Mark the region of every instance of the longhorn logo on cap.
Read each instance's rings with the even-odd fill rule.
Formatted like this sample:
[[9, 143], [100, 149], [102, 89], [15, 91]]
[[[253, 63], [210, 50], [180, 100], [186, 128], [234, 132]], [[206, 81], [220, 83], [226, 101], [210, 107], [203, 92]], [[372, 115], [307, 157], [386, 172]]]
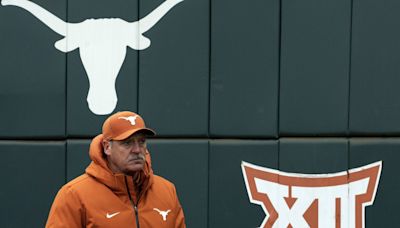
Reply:
[[117, 119], [123, 119], [129, 121], [133, 126], [136, 125], [136, 121], [135, 123], [137, 117], [139, 116], [136, 115], [134, 116], [124, 117], [120, 117]]

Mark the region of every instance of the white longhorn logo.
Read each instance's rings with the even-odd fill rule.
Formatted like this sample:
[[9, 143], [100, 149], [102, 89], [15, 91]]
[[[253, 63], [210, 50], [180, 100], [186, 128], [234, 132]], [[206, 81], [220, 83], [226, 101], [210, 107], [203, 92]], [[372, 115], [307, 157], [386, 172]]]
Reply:
[[168, 214], [171, 210], [163, 211], [162, 211], [157, 208], [153, 208], [153, 210], [157, 211], [162, 216], [164, 221], [166, 221], [166, 218]]
[[150, 46], [151, 41], [142, 34], [150, 29], [172, 8], [183, 0], [167, 0], [146, 16], [137, 21], [132, 22], [128, 22], [118, 18], [110, 18], [88, 19], [79, 23], [70, 23], [64, 21], [40, 6], [28, 0], [1, 0], [2, 6], [12, 5], [20, 7], [28, 11], [57, 33], [65, 37], [55, 43], [55, 47], [59, 50], [66, 53], [79, 48], [80, 56], [86, 72], [88, 76], [90, 85], [87, 97], [89, 109], [94, 113], [100, 115], [110, 114], [115, 108], [118, 100], [115, 88], [115, 82], [126, 55], [126, 51], [127, 47], [137, 50], [143, 50]]
[[136, 118], [139, 116], [135, 115], [137, 116], [122, 117], [117, 118], [119, 119], [123, 119], [129, 121], [131, 125], [134, 125], [132, 126], [136, 125]]

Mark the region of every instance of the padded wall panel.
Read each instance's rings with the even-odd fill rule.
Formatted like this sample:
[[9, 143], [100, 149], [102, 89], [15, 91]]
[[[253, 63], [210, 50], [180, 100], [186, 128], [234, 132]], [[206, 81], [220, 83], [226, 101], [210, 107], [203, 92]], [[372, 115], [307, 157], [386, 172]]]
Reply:
[[208, 209], [209, 219], [209, 228], [226, 227], [259, 227], [265, 217], [265, 214], [260, 206], [250, 203], [243, 176], [241, 166], [242, 161], [274, 169], [278, 168], [278, 145], [276, 141], [246, 140], [212, 140], [210, 144], [209, 187], [209, 205]]
[[[151, 46], [139, 53], [139, 112], [145, 116], [148, 124], [157, 129], [158, 135], [165, 136], [205, 136], [208, 132], [208, 117], [209, 55], [209, 0], [197, 0], [195, 1], [183, 1], [173, 7], [156, 25], [143, 34], [151, 40]], [[147, 0], [140, 2], [140, 14], [142, 18], [165, 1], [163, 0]]]
[[196, 227], [200, 228], [207, 227], [208, 171], [208, 142], [205, 140], [149, 140], [148, 148], [150, 152], [152, 160], [152, 165], [154, 173], [163, 177], [175, 184], [180, 202], [184, 210], [185, 218], [187, 227]]
[[[102, 97], [106, 92], [115, 89], [117, 96], [117, 104], [113, 112], [121, 110], [126, 110], [137, 111], [137, 74], [138, 70], [137, 63], [137, 51], [127, 47], [120, 46], [124, 42], [117, 42], [115, 38], [121, 38], [122, 26], [116, 25], [123, 22], [114, 23], [117, 19], [109, 19], [112, 18], [119, 18], [125, 21], [132, 22], [138, 20], [138, 1], [117, 0], [112, 2], [104, 0], [89, 0], [85, 1], [73, 0], [68, 1], [68, 18], [71, 23], [85, 22], [81, 24], [89, 25], [77, 34], [69, 32], [71, 36], [79, 37], [81, 48], [72, 51], [68, 53], [67, 69], [67, 132], [69, 136], [78, 137], [91, 137], [97, 134], [101, 129], [101, 125], [107, 116], [103, 114], [99, 115], [98, 111], [92, 111], [89, 107], [87, 100], [89, 88], [93, 91], [93, 100], [98, 102], [91, 102], [92, 107], [97, 107], [107, 104], [106, 100], [111, 96]], [[111, 64], [112, 61], [121, 58], [125, 58], [119, 71], [118, 63]], [[133, 36], [126, 39], [130, 41], [137, 43], [137, 37]], [[101, 84], [110, 85], [105, 89], [98, 89]], [[90, 39], [83, 34], [90, 33]], [[110, 79], [117, 76], [114, 83]], [[94, 19], [107, 19], [105, 20], [91, 20]], [[89, 58], [91, 53], [95, 56]], [[122, 53], [126, 50], [126, 54]]]
[[[0, 138], [57, 138], [64, 137], [65, 132], [65, 54], [54, 48], [54, 43], [62, 37], [50, 29], [47, 25], [40, 21], [28, 11], [22, 8], [14, 6], [0, 6], [0, 117]], [[33, 0], [38, 4], [62, 19], [66, 18], [66, 0], [50, 2], [41, 0]]]
[[400, 24], [400, 15], [398, 10], [400, 7], [400, 2], [395, 0], [385, 0], [381, 1], [367, 0], [355, 0], [353, 4], [354, 11], [353, 16], [352, 42], [350, 113], [350, 130], [353, 135], [368, 134], [372, 135], [381, 134], [400, 134], [400, 123], [398, 119], [400, 112], [399, 98], [400, 94], [399, 86], [400, 82], [400, 66], [399, 62], [400, 52], [400, 30], [396, 29]]
[[348, 117], [349, 55], [351, 2], [346, 0], [293, 0], [282, 0], [282, 7], [281, 67], [280, 90], [280, 110], [279, 123], [281, 135], [312, 135], [321, 134], [338, 135], [347, 133]]
[[246, 2], [238, 0], [222, 0], [218, 1], [211, 1], [211, 71], [210, 94], [210, 134], [219, 137], [277, 137], [278, 81], [279, 47], [279, 0], [266, 1], [262, 0], [251, 0]]
[[44, 227], [53, 200], [59, 188], [64, 184], [65, 178], [65, 143], [61, 142], [35, 142], [13, 141], [0, 141], [0, 166], [2, 170], [0, 176], [2, 183], [0, 190], [0, 200], [2, 204], [0, 208], [0, 227]]
[[[307, 174], [317, 174], [321, 177], [326, 177], [326, 174], [330, 174], [348, 171], [348, 143], [347, 139], [322, 138], [306, 139], [299, 139], [293, 138], [291, 139], [280, 139], [279, 150], [279, 170], [292, 173]], [[328, 202], [332, 199], [329, 194], [336, 194], [334, 190], [328, 188], [321, 192], [321, 189], [316, 188], [315, 190], [308, 189], [309, 197], [321, 197], [315, 205], [320, 211], [311, 216], [306, 211], [303, 215], [310, 227], [332, 227], [327, 220], [326, 216], [332, 216]], [[298, 208], [300, 201], [305, 200], [301, 195], [306, 191], [300, 187], [293, 187], [284, 192], [287, 194], [293, 194], [294, 198], [302, 198], [297, 204], [293, 205], [291, 209]], [[334, 213], [336, 220], [348, 224], [348, 220], [342, 221], [339, 219], [348, 218], [347, 216], [340, 214], [340, 216]], [[298, 176], [297, 183], [293, 183], [293, 186], [297, 186], [308, 182], [304, 179]], [[285, 186], [289, 185], [283, 178], [278, 181]], [[348, 198], [348, 189], [342, 192], [344, 198]], [[287, 206], [283, 206], [283, 209], [278, 209], [278, 213], [282, 213]], [[312, 204], [308, 204], [306, 208], [312, 208]], [[325, 218], [322, 217], [321, 210], [325, 214]], [[318, 184], [324, 183], [321, 179]], [[327, 186], [321, 186], [322, 189]], [[317, 222], [321, 222], [318, 226]], [[343, 206], [344, 201], [341, 201]], [[297, 227], [302, 226], [297, 224]]]
[[288, 172], [316, 174], [335, 173], [348, 170], [348, 143], [346, 139], [325, 138], [315, 139], [284, 139], [280, 139], [279, 152], [279, 170]]
[[391, 227], [395, 224], [398, 224], [398, 213], [397, 208], [400, 203], [398, 196], [400, 189], [400, 184], [398, 176], [398, 170], [400, 159], [400, 139], [381, 138], [379, 139], [375, 138], [365, 139], [359, 138], [361, 139], [352, 139], [350, 142], [350, 167], [355, 168], [370, 164], [378, 161], [382, 161], [382, 169], [379, 184], [373, 205], [366, 207], [365, 213], [366, 223], [366, 227]]
[[68, 140], [67, 143], [67, 166], [66, 175], [67, 181], [69, 181], [79, 176], [85, 172], [86, 167], [90, 164], [91, 160], [89, 156], [89, 148], [91, 141], [92, 140]]

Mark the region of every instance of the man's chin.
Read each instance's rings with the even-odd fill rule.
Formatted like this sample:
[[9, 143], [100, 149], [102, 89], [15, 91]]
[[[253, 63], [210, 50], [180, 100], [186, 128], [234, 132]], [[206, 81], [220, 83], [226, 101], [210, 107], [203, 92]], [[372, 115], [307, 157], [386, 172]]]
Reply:
[[130, 164], [128, 168], [129, 170], [129, 172], [135, 172], [143, 170], [144, 166], [144, 163], [136, 162], [131, 164]]

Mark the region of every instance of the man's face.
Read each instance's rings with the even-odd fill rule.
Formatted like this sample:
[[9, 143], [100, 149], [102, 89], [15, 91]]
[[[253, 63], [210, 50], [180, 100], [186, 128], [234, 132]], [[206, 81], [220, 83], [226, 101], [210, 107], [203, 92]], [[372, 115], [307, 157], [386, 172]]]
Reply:
[[146, 145], [146, 136], [142, 133], [136, 133], [123, 140], [119, 141], [110, 141], [104, 140], [103, 145], [108, 161], [111, 170], [115, 173], [124, 173], [128, 175], [133, 175], [134, 173], [143, 169], [145, 163]]

